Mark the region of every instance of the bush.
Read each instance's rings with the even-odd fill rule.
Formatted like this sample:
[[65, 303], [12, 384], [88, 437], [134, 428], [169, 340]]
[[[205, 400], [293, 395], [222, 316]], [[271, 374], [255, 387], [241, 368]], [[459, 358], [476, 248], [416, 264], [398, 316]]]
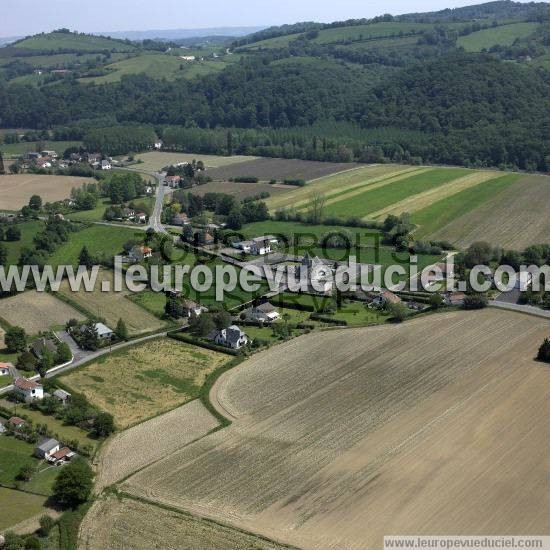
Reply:
[[11, 327], [6, 331], [4, 339], [6, 347], [9, 353], [13, 353], [22, 352], [26, 350], [26, 334], [24, 329], [20, 327], [15, 326]]
[[550, 338], [546, 338], [540, 348], [537, 356], [537, 360], [545, 362], [550, 363]]
[[240, 176], [235, 178], [234, 177], [234, 182], [241, 183], [256, 183], [260, 182], [258, 177], [250, 176]]
[[310, 315], [310, 319], [324, 323], [331, 324], [339, 326], [347, 326], [348, 323], [344, 320], [335, 319], [331, 317], [321, 315], [316, 313], [313, 313]]
[[403, 322], [406, 319], [408, 312], [407, 308], [401, 303], [393, 303], [388, 305], [388, 310], [392, 317], [392, 321], [399, 323]]
[[472, 310], [482, 309], [488, 306], [488, 302], [487, 298], [483, 295], [479, 294], [473, 294], [465, 297], [463, 309]]
[[284, 182], [284, 184], [288, 185], [292, 185], [300, 187], [302, 187], [306, 185], [306, 181], [303, 179], [285, 179]]

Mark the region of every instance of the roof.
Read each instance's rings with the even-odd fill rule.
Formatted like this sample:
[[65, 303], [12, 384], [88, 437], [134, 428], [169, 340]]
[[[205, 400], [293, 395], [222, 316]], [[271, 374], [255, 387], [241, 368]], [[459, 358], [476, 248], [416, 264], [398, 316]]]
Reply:
[[39, 384], [34, 381], [21, 377], [16, 379], [14, 384], [18, 388], [25, 391], [28, 391], [39, 388], [42, 388], [42, 385]]
[[276, 311], [276, 309], [271, 303], [267, 302], [256, 307], [256, 309], [264, 313], [270, 313]]
[[0, 369], [6, 369], [4, 368], [10, 369], [13, 365], [10, 363], [8, 363], [0, 362]]
[[183, 307], [187, 308], [188, 309], [194, 309], [202, 307], [200, 305], [200, 304], [192, 300], [188, 299], [183, 299], [181, 303], [182, 303]]
[[47, 438], [42, 440], [40, 444], [36, 448], [44, 452], [49, 452], [58, 446], [59, 446], [59, 442], [55, 439], [51, 438]]
[[226, 341], [231, 343], [235, 343], [239, 341], [239, 340], [244, 334], [238, 326], [234, 325], [232, 325], [226, 329]]
[[137, 252], [138, 251], [145, 255], [146, 254], [152, 253], [152, 249], [151, 248], [144, 245], [135, 245], [132, 250]]
[[98, 336], [101, 336], [109, 334], [113, 334], [113, 331], [103, 323], [96, 323], [95, 326]]
[[74, 452], [68, 447], [64, 447], [51, 455], [51, 457], [55, 459], [56, 460], [60, 460], [66, 457], [74, 455]]
[[11, 425], [16, 426], [20, 426], [24, 424], [25, 424], [25, 420], [19, 417], [15, 416], [12, 416], [8, 421]]
[[386, 289], [382, 291], [383, 298], [384, 297], [388, 302], [393, 303], [399, 303], [403, 300], [396, 295], [392, 292]]
[[270, 240], [270, 237], [268, 236], [264, 237], [257, 237], [250, 239], [255, 243], [257, 243], [266, 242]]
[[140, 212], [136, 214], [136, 217], [146, 217], [146, 214], [142, 212]]
[[60, 399], [62, 399], [64, 400], [72, 396], [71, 395], [71, 394], [62, 389], [56, 389], [53, 393], [54, 396]]

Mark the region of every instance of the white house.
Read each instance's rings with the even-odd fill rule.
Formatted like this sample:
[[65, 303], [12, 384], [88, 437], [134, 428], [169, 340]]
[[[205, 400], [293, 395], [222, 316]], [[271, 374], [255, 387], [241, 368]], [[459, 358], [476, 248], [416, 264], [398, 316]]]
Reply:
[[208, 312], [208, 308], [192, 300], [188, 299], [184, 299], [182, 302], [182, 310], [183, 316], [189, 318], [193, 316], [198, 316], [203, 313]]
[[248, 337], [237, 325], [233, 325], [225, 329], [218, 331], [213, 331], [208, 335], [208, 339], [219, 345], [233, 349], [239, 349], [248, 343]]
[[268, 302], [260, 305], [259, 306], [247, 309], [244, 313], [246, 319], [252, 321], [256, 321], [266, 323], [271, 323], [279, 319], [280, 315], [274, 306]]
[[50, 438], [44, 438], [35, 449], [34, 452], [35, 456], [42, 459], [49, 459], [51, 455], [55, 453], [60, 450], [60, 443], [56, 439]]
[[20, 377], [15, 380], [14, 385], [16, 393], [26, 401], [24, 402], [31, 402], [43, 399], [44, 395], [43, 386], [34, 381], [28, 379], [26, 378]]
[[163, 145], [163, 141], [159, 139], [157, 139], [154, 143], [154, 148], [157, 150], [161, 150]]
[[258, 237], [252, 239], [251, 253], [255, 255], [265, 255], [271, 253], [271, 243], [269, 239], [265, 237]]
[[312, 258], [306, 253], [302, 260], [300, 265], [296, 269], [296, 275], [298, 279], [304, 278], [305, 281], [308, 281], [310, 286], [317, 292], [327, 293], [331, 292], [333, 287], [331, 262], [315, 257]]
[[179, 56], [180, 58], [181, 59], [185, 61], [195, 61], [196, 59], [196, 57], [194, 56], [188, 55], [190, 56]]
[[147, 216], [145, 213], [141, 212], [135, 214], [135, 221], [139, 223], [146, 223], [147, 221]]
[[110, 340], [114, 336], [114, 332], [108, 327], [105, 324], [101, 323], [95, 323], [95, 328], [100, 339], [106, 340]]
[[11, 369], [13, 365], [10, 363], [0, 363], [0, 376], [5, 376], [10, 375]]
[[112, 169], [112, 165], [110, 161], [108, 160], [102, 160], [101, 163], [101, 169], [104, 170], [110, 170]]
[[7, 429], [4, 421], [0, 419], [0, 434], [6, 433]]
[[153, 252], [151, 248], [144, 245], [135, 245], [130, 251], [128, 255], [131, 260], [135, 262], [141, 262], [146, 259], [152, 257]]

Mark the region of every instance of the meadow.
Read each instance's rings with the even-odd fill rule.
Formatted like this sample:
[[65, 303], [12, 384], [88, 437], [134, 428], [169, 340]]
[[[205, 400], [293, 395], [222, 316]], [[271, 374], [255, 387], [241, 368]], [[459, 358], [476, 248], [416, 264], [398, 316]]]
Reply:
[[122, 351], [117, 352], [94, 362], [63, 377], [63, 382], [68, 386], [84, 394], [92, 403], [109, 412], [115, 417], [118, 427], [125, 428], [170, 410], [198, 397], [200, 389], [208, 375], [230, 359], [227, 355], [165, 338], [159, 338]]
[[0, 149], [6, 158], [11, 157], [18, 157], [23, 155], [27, 152], [44, 151], [54, 151], [61, 157], [66, 149], [73, 147], [78, 147], [82, 145], [82, 142], [78, 141], [41, 141], [39, 142], [23, 142], [8, 144], [0, 144]]
[[33, 239], [35, 235], [44, 229], [45, 225], [43, 221], [30, 221], [21, 223], [16, 226], [21, 230], [21, 237], [19, 241], [3, 241], [2, 243], [7, 251], [7, 265], [17, 264], [18, 261], [23, 248], [28, 248], [33, 246]]
[[199, 439], [136, 473], [120, 485], [122, 491], [165, 507], [208, 517], [303, 548], [379, 547], [388, 532], [428, 534], [433, 532], [514, 534], [528, 525], [535, 532], [548, 533], [547, 515], [540, 503], [546, 499], [547, 485], [541, 482], [547, 469], [546, 418], [550, 412], [546, 389], [547, 369], [533, 358], [550, 325], [532, 317], [489, 309], [478, 312], [452, 312], [420, 318], [403, 324], [312, 333], [268, 349], [222, 375], [211, 392], [211, 400], [232, 422], [231, 426]]
[[0, 503], [4, 503], [2, 506], [2, 513], [0, 517], [0, 531], [14, 526], [30, 517], [47, 512], [46, 503], [47, 499], [43, 496], [33, 494], [0, 487]]
[[464, 48], [467, 52], [480, 52], [485, 49], [489, 49], [494, 45], [508, 46], [512, 45], [516, 39], [526, 38], [534, 33], [540, 25], [537, 23], [523, 22], [515, 23], [482, 30], [458, 38], [457, 45]]
[[31, 290], [0, 300], [0, 317], [13, 326], [20, 326], [30, 335], [35, 335], [40, 332], [64, 326], [71, 319], [84, 320], [85, 318], [80, 312], [62, 301], [56, 298], [54, 293], [40, 292]]
[[19, 174], [17, 175], [6, 175], [0, 176], [0, 210], [18, 210], [27, 205], [31, 196], [36, 195], [42, 196], [43, 202], [54, 202], [70, 198], [71, 188], [80, 187], [85, 183], [90, 183], [94, 181], [90, 178], [67, 176], [39, 175], [33, 174]]

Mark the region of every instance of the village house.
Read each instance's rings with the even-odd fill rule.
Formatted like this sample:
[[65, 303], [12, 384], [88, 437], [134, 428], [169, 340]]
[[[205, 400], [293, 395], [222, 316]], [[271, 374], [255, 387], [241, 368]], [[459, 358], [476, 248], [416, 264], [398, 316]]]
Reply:
[[154, 148], [157, 150], [161, 150], [163, 145], [163, 141], [159, 139], [156, 139], [154, 143]]
[[10, 363], [0, 363], [0, 376], [5, 376], [10, 375], [11, 369], [14, 366]]
[[181, 302], [181, 307], [182, 317], [186, 317], [190, 318], [192, 316], [198, 316], [203, 313], [208, 312], [208, 308], [192, 300], [188, 299], [183, 299]]
[[101, 163], [101, 169], [104, 170], [110, 170], [112, 169], [112, 165], [110, 161], [108, 160], [102, 160]]
[[123, 207], [121, 211], [123, 219], [134, 219], [135, 215], [135, 210], [132, 209], [127, 207]]
[[265, 323], [271, 323], [277, 321], [280, 317], [280, 315], [274, 306], [268, 302], [266, 302], [258, 306], [250, 308], [244, 311], [244, 316], [246, 320], [251, 321], [255, 321]]
[[202, 240], [205, 245], [209, 245], [214, 244], [215, 240], [214, 237], [209, 233], [207, 232], [202, 235]]
[[317, 256], [312, 258], [306, 253], [299, 266], [296, 267], [296, 276], [299, 280], [304, 279], [314, 291], [324, 293], [330, 293], [333, 287], [332, 276], [332, 262], [318, 258]]
[[34, 455], [38, 458], [45, 459], [49, 459], [51, 455], [55, 453], [60, 450], [60, 443], [56, 439], [50, 438], [44, 438], [37, 446], [34, 451]]
[[37, 167], [45, 169], [48, 168], [52, 167], [52, 163], [50, 158], [48, 157], [37, 158], [36, 163]]
[[233, 325], [225, 329], [212, 331], [207, 338], [215, 343], [215, 344], [237, 350], [244, 346], [248, 343], [248, 337], [237, 325]]
[[42, 385], [36, 382], [22, 377], [15, 379], [14, 386], [16, 394], [20, 396], [25, 402], [29, 403], [34, 401], [43, 399], [44, 396], [43, 387]]
[[138, 212], [140, 213], [136, 213], [133, 220], [139, 223], [146, 223], [147, 221], [147, 215], [144, 213], [142, 212]]
[[57, 348], [54, 342], [50, 339], [44, 338], [40, 338], [31, 345], [31, 351], [37, 359], [41, 359], [45, 351], [46, 350], [53, 354], [57, 353]]
[[271, 253], [271, 243], [269, 239], [265, 237], [258, 237], [252, 239], [252, 243], [251, 247], [250, 252], [255, 255], [265, 255]]
[[59, 158], [58, 157], [58, 153], [57, 155], [56, 151], [50, 150], [51, 151], [45, 150], [41, 152], [42, 157], [49, 157], [53, 159]]
[[171, 187], [172, 188], [178, 188], [180, 184], [181, 180], [181, 177], [177, 175], [172, 175], [174, 176], [166, 176], [164, 180], [165, 184]]
[[188, 216], [186, 213], [178, 213], [173, 217], [172, 221], [172, 225], [180, 226], [189, 225], [190, 223]]
[[50, 462], [57, 464], [63, 462], [67, 462], [71, 460], [77, 454], [68, 447], [64, 447], [51, 454], [47, 459]]
[[24, 159], [29, 161], [36, 160], [40, 158], [40, 153], [31, 151], [25, 152]]
[[13, 430], [18, 430], [22, 428], [26, 423], [22, 418], [16, 416], [12, 416], [8, 421], [8, 423]]
[[130, 251], [128, 255], [131, 261], [136, 262], [141, 262], [148, 258], [151, 258], [153, 253], [152, 249], [150, 247], [143, 245], [135, 245]]
[[[95, 324], [94, 323], [94, 327], [100, 340], [110, 340], [114, 337], [114, 332], [108, 327], [104, 323], [99, 322]], [[80, 327], [80, 332], [83, 333], [87, 331], [88, 327], [84, 325]]]
[[232, 247], [236, 249], [241, 250], [247, 254], [251, 253], [251, 250], [254, 243], [251, 241], [241, 241], [232, 244]]
[[54, 398], [61, 402], [63, 406], [67, 405], [71, 398], [71, 394], [68, 392], [62, 389], [56, 389], [52, 394]]

